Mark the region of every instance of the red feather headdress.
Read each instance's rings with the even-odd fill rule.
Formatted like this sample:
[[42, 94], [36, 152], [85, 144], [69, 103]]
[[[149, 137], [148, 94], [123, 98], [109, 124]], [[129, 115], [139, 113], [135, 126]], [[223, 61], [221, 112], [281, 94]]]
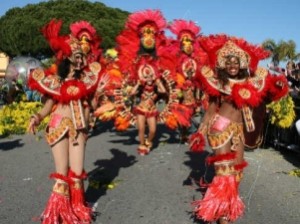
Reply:
[[146, 24], [152, 24], [156, 26], [157, 31], [161, 31], [165, 28], [167, 24], [165, 19], [162, 14], [160, 10], [152, 10], [148, 9], [148, 10], [141, 11], [130, 14], [127, 21], [125, 25], [125, 27], [135, 31], [139, 31], [140, 28]]
[[[90, 59], [90, 61], [96, 61], [101, 53], [99, 48], [100, 42], [100, 37], [96, 34], [96, 30], [88, 22], [84, 21], [77, 22], [70, 25], [71, 35], [59, 35], [62, 25], [62, 20], [52, 19], [49, 23], [44, 26], [41, 31], [43, 35], [49, 43], [49, 44], [55, 55], [58, 61], [71, 56], [76, 52], [80, 52], [86, 54]], [[87, 43], [88, 45], [88, 52], [86, 49]]]
[[80, 42], [81, 47], [84, 53], [87, 54], [89, 62], [96, 61], [98, 60], [101, 54], [101, 50], [99, 47], [101, 42], [101, 38], [97, 35], [97, 31], [96, 30], [89, 22], [85, 21], [79, 21], [70, 25], [71, 35], [72, 35], [77, 38]]
[[73, 35], [79, 39], [80, 39], [84, 36], [85, 36], [91, 41], [96, 35], [96, 30], [95, 28], [91, 26], [91, 24], [86, 21], [79, 21], [70, 25], [70, 29], [72, 34]]
[[174, 33], [177, 37], [177, 39], [179, 39], [181, 38], [181, 34], [185, 32], [189, 32], [192, 36], [194, 38], [197, 36], [201, 29], [200, 27], [196, 25], [193, 21], [188, 21], [180, 19], [176, 19], [178, 20], [174, 20], [171, 25], [168, 26], [168, 27], [172, 33]]
[[257, 67], [259, 61], [268, 57], [271, 54], [260, 46], [251, 44], [241, 38], [233, 37], [228, 36], [224, 34], [219, 34], [217, 35], [211, 35], [207, 37], [200, 38], [199, 41], [202, 47], [207, 51], [209, 58], [210, 62], [210, 66], [213, 68], [217, 67], [220, 68], [224, 68], [225, 62], [225, 57], [231, 55], [238, 57], [240, 61], [241, 68], [245, 69], [249, 68], [251, 71], [255, 71]]
[[59, 33], [61, 29], [62, 25], [62, 20], [59, 20], [53, 19], [41, 29], [41, 31], [43, 35], [49, 43], [49, 44], [51, 48], [55, 54], [57, 60], [62, 60], [65, 56], [69, 56], [73, 53], [69, 44], [69, 39], [70, 37], [68, 35], [60, 36]]
[[133, 13], [129, 16], [127, 21], [125, 25], [125, 29], [118, 35], [116, 39], [117, 45], [117, 49], [119, 53], [119, 59], [118, 63], [123, 73], [127, 74], [127, 73], [131, 74], [136, 78], [135, 64], [137, 59], [137, 55], [140, 48], [140, 29], [146, 25], [150, 25], [154, 27], [155, 31], [155, 39], [156, 37], [155, 46], [157, 55], [160, 55], [161, 48], [160, 45], [164, 44], [165, 38], [163, 31], [164, 28], [166, 28], [167, 24], [162, 14], [159, 10], [151, 10], [147, 9], [149, 10], [140, 11]]

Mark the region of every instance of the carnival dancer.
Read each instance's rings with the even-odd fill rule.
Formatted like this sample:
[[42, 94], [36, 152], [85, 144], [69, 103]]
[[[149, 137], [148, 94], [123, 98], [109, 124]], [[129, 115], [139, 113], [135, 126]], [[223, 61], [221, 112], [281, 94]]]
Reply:
[[97, 87], [99, 92], [106, 85], [102, 80], [102, 87], [98, 85], [100, 75], [101, 67], [97, 61], [102, 51], [98, 48], [100, 39], [95, 30], [88, 22], [84, 21], [77, 22], [70, 25], [71, 34], [63, 36], [59, 34], [62, 25], [62, 21], [53, 19], [48, 24], [43, 27], [42, 32], [56, 56], [56, 69], [52, 69], [44, 70], [39, 68], [34, 70], [29, 77], [29, 85], [31, 89], [37, 90], [43, 94], [46, 98], [44, 106], [38, 113], [33, 115], [30, 119], [29, 130], [35, 134], [35, 128], [46, 116], [50, 115], [50, 120], [46, 129], [46, 139], [52, 150], [55, 166], [55, 173], [50, 174], [50, 178], [56, 179], [52, 192], [42, 216], [42, 223], [48, 224], [59, 223], [66, 223], [70, 224], [79, 223], [91, 223], [92, 217], [92, 210], [87, 205], [84, 198], [84, 190], [83, 181], [87, 175], [84, 169], [84, 163], [85, 149], [88, 131], [88, 123], [91, 101], [91, 99]]
[[[175, 58], [176, 76], [176, 82], [177, 86], [181, 91], [181, 103], [191, 110], [192, 115], [195, 115], [196, 109], [200, 109], [201, 95], [199, 85], [197, 85], [196, 74], [200, 72], [199, 67], [200, 67], [208, 63], [207, 59], [207, 55], [201, 47], [197, 39], [201, 38], [200, 33], [201, 28], [192, 21], [179, 19], [173, 21], [168, 27], [171, 32], [176, 35], [176, 40], [172, 40], [170, 45], [169, 54], [173, 54]], [[188, 135], [191, 134], [188, 129], [193, 127], [180, 127], [181, 135], [181, 141], [184, 143], [188, 141]]]
[[202, 66], [201, 73], [198, 77], [209, 97], [209, 106], [202, 120], [197, 133], [193, 134], [190, 139], [190, 146], [192, 151], [199, 151], [203, 150], [205, 143], [204, 141], [206, 136], [210, 147], [213, 151], [213, 155], [207, 158], [207, 163], [214, 166], [215, 170], [215, 175], [208, 187], [203, 198], [192, 203], [195, 207], [194, 211], [197, 218], [210, 222], [217, 221], [222, 224], [236, 221], [244, 212], [244, 204], [241, 199], [238, 192], [239, 183], [242, 177], [243, 169], [248, 165], [244, 158], [244, 147], [245, 139], [244, 131], [250, 133], [256, 129], [252, 114], [252, 110], [260, 105], [267, 99], [278, 100], [282, 97], [288, 95], [288, 88], [287, 81], [284, 75], [278, 76], [271, 76], [266, 69], [257, 67], [259, 61], [269, 56], [268, 52], [263, 49], [259, 46], [253, 45], [241, 38], [231, 37], [221, 34], [219, 35], [212, 35], [201, 39], [200, 43], [207, 52], [209, 57], [209, 66]]
[[[119, 58], [118, 62], [119, 68], [124, 77], [121, 84], [120, 88], [114, 90], [117, 99], [115, 103], [120, 112], [115, 119], [115, 125], [117, 130], [126, 130], [130, 124], [136, 124], [138, 129], [138, 134], [140, 143], [138, 149], [138, 154], [143, 155], [148, 154], [152, 146], [152, 142], [155, 136], [157, 123], [158, 110], [156, 107], [156, 103], [159, 93], [163, 94], [167, 91], [160, 78], [164, 72], [159, 66], [159, 61], [158, 50], [164, 41], [165, 37], [162, 30], [166, 27], [166, 22], [163, 16], [159, 10], [145, 10], [130, 14], [123, 30], [116, 40], [117, 44], [117, 50], [119, 54]], [[146, 126], [148, 126], [149, 131], [145, 139], [146, 129]], [[132, 103], [132, 98], [140, 100], [137, 102]]]

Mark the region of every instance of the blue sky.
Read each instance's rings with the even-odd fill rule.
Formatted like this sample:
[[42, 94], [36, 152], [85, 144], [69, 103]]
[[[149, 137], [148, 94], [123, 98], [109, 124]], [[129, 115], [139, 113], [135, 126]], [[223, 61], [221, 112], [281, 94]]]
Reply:
[[[282, 40], [286, 41], [291, 40], [295, 41], [297, 46], [297, 52], [300, 53], [300, 0], [145, 0], [103, 0], [97, 2], [102, 2], [107, 6], [120, 9], [131, 12], [147, 9], [160, 9], [168, 21], [175, 19], [184, 19], [196, 21], [201, 28], [201, 32], [205, 35], [220, 33], [224, 33], [244, 38], [250, 42], [255, 44], [259, 44], [270, 37], [276, 42]], [[14, 7], [22, 7], [28, 4], [35, 4], [43, 1], [40, 0], [9, 0], [1, 2], [0, 12], [0, 16], [4, 15], [7, 10]]]

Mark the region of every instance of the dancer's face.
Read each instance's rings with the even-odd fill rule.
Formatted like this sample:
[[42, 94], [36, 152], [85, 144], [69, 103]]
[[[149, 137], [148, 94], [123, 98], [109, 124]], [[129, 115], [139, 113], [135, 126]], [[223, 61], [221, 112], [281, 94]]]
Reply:
[[184, 33], [183, 35], [182, 33], [181, 40], [181, 47], [182, 51], [188, 55], [192, 54], [193, 52], [193, 40], [192, 36], [188, 33]]
[[74, 63], [73, 65], [75, 70], [79, 70], [83, 68], [84, 64], [83, 57], [83, 55], [79, 53], [78, 53], [74, 55]]
[[142, 46], [146, 49], [154, 49], [155, 47], [155, 35], [156, 31], [154, 27], [151, 25], [146, 25], [142, 27], [140, 31], [141, 38], [141, 42]]
[[240, 68], [240, 63], [238, 58], [233, 56], [229, 56], [226, 61], [225, 64], [225, 69], [227, 73], [228, 73], [231, 78], [233, 78], [238, 75]]

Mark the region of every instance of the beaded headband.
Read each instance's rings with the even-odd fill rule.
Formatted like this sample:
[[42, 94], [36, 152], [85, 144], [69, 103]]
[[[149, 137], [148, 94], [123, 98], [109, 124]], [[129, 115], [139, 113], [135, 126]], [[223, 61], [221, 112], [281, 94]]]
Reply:
[[239, 58], [240, 64], [240, 68], [245, 69], [247, 69], [249, 65], [250, 60], [250, 56], [243, 50], [236, 45], [236, 44], [229, 40], [224, 45], [217, 53], [217, 67], [222, 69], [225, 68], [225, 64], [228, 56], [233, 56]]

